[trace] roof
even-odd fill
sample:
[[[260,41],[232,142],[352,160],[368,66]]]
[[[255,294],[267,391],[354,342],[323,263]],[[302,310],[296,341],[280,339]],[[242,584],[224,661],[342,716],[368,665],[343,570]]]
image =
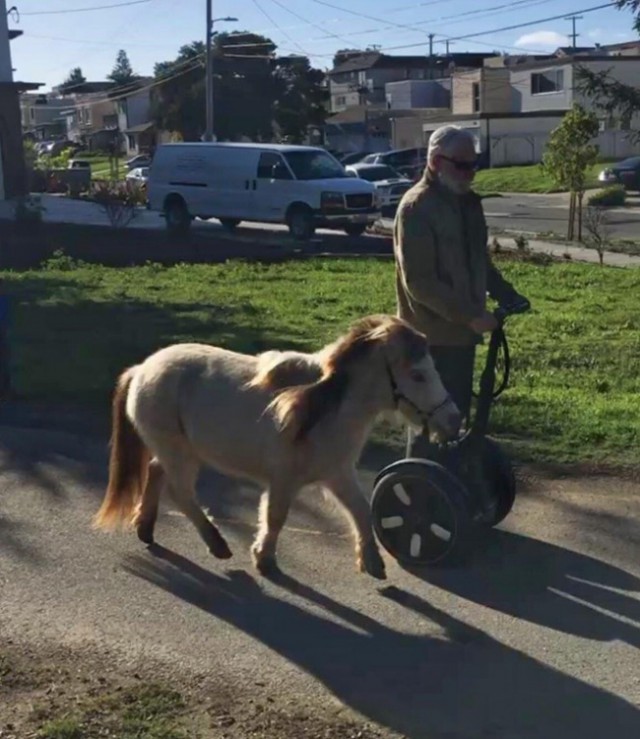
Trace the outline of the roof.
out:
[[[173,142],[160,145],[163,147],[186,147],[209,146],[215,145],[221,148],[245,148],[266,149],[283,153],[299,151],[318,150],[325,150],[318,146],[312,146],[281,144],[246,142]]]
[[[448,122],[482,120],[511,119],[514,118],[547,118],[562,117],[566,115],[568,109],[558,109],[556,110],[547,110],[520,112],[486,113],[454,114],[443,111],[442,115],[434,115],[428,120],[421,120],[423,128],[432,124],[437,127]]]
[[[434,55],[431,60],[427,54],[406,56],[394,55],[388,55],[375,51],[370,51],[351,57],[327,73],[329,76],[354,71],[360,71],[376,67],[383,68],[426,68],[431,64],[438,66],[453,64],[457,65],[472,64],[478,64],[495,55],[491,53],[480,53],[470,52],[454,53],[446,55]]]
[[[374,122],[377,119],[388,119],[394,117],[407,117],[419,115],[420,109],[398,109],[376,108],[372,109],[364,106],[354,106],[338,112],[327,118],[326,124],[332,125],[356,123],[363,123],[366,117],[368,121]]]
[[[46,83],[37,83],[16,81],[10,82],[2,81],[4,82],[0,82],[0,87],[5,88],[9,87],[16,90],[20,93],[29,90],[36,90],[44,85]]]
[[[141,91],[148,91],[147,85],[154,81],[154,77],[139,77],[127,84],[123,85],[119,84],[113,89],[106,90],[108,97],[114,96],[123,97],[130,95],[133,95]]]
[[[632,62],[640,62],[640,55],[615,56],[598,54],[599,55],[587,54],[582,55],[578,54],[573,56],[563,57],[555,57],[537,61],[527,62],[510,67],[512,71],[526,70],[556,66],[562,66],[595,62],[606,62],[610,64],[614,64]]]
[[[115,87],[115,83],[104,81],[97,81],[91,82],[87,81],[66,86],[62,84],[58,86],[59,90],[63,91],[65,95],[72,94],[81,94],[90,93],[105,92]]]
[[[145,122],[145,123],[130,127],[125,130],[125,133],[129,134],[142,133],[150,130],[154,128],[155,124],[152,122]]]

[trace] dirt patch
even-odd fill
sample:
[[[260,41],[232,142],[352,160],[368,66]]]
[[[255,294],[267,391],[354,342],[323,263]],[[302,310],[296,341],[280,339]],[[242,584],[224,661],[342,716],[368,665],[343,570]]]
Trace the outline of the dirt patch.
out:
[[[115,655],[86,650],[48,647],[35,648],[0,638],[0,738],[5,739],[92,739],[102,737],[129,739],[236,739],[247,737],[259,739],[291,737],[302,739],[384,739],[400,736],[346,716],[339,707],[323,710],[297,704],[259,680],[240,686],[222,683],[212,674],[187,674],[165,664],[124,665]]]

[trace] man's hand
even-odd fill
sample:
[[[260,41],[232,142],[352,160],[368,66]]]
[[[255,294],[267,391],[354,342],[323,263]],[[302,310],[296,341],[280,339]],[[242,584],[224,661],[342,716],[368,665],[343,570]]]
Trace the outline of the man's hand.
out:
[[[480,335],[492,331],[497,327],[498,323],[495,317],[492,313],[485,311],[482,316],[472,319],[469,324],[470,328],[476,333]]]

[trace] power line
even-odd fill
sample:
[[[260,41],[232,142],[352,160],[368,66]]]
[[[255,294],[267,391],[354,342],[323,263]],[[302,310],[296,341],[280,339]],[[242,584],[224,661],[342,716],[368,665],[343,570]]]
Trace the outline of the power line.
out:
[[[300,49],[304,54],[308,56],[308,55],[304,48],[277,23],[271,16],[261,5],[257,0],[251,0],[256,7],[267,19],[274,27],[277,30],[287,39]]]
[[[305,17],[292,10],[282,3],[281,0],[272,0],[272,2],[280,7],[294,17],[301,21],[305,24],[316,28],[324,33],[328,33],[325,28],[311,21],[307,21]],[[331,37],[341,42],[345,42],[345,38],[350,34],[340,35],[334,34],[329,32]],[[347,45],[352,42],[346,41]],[[332,55],[322,55],[325,56],[334,56]]]
[[[151,2],[154,0],[128,0],[130,1],[115,4],[87,7],[89,8],[61,9],[57,10],[39,11],[25,12],[20,15],[27,16],[53,15],[95,11],[137,5]]]

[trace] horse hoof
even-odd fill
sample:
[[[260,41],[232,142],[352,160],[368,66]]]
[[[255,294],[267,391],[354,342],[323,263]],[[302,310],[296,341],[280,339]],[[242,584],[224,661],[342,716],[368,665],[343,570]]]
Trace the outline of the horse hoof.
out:
[[[211,545],[209,549],[210,553],[217,559],[229,559],[233,556],[231,551],[227,543],[224,539],[220,539]]]
[[[254,548],[252,548],[251,552],[254,565],[260,574],[266,577],[274,576],[280,573],[280,570],[275,557],[262,554]]]
[[[136,528],[138,539],[145,544],[150,545],[154,544],[154,525],[151,523],[140,523]]]
[[[368,574],[374,578],[380,580],[386,580],[386,570],[384,562],[379,552],[375,546],[367,546],[364,551],[359,562],[359,568],[361,572]]]

